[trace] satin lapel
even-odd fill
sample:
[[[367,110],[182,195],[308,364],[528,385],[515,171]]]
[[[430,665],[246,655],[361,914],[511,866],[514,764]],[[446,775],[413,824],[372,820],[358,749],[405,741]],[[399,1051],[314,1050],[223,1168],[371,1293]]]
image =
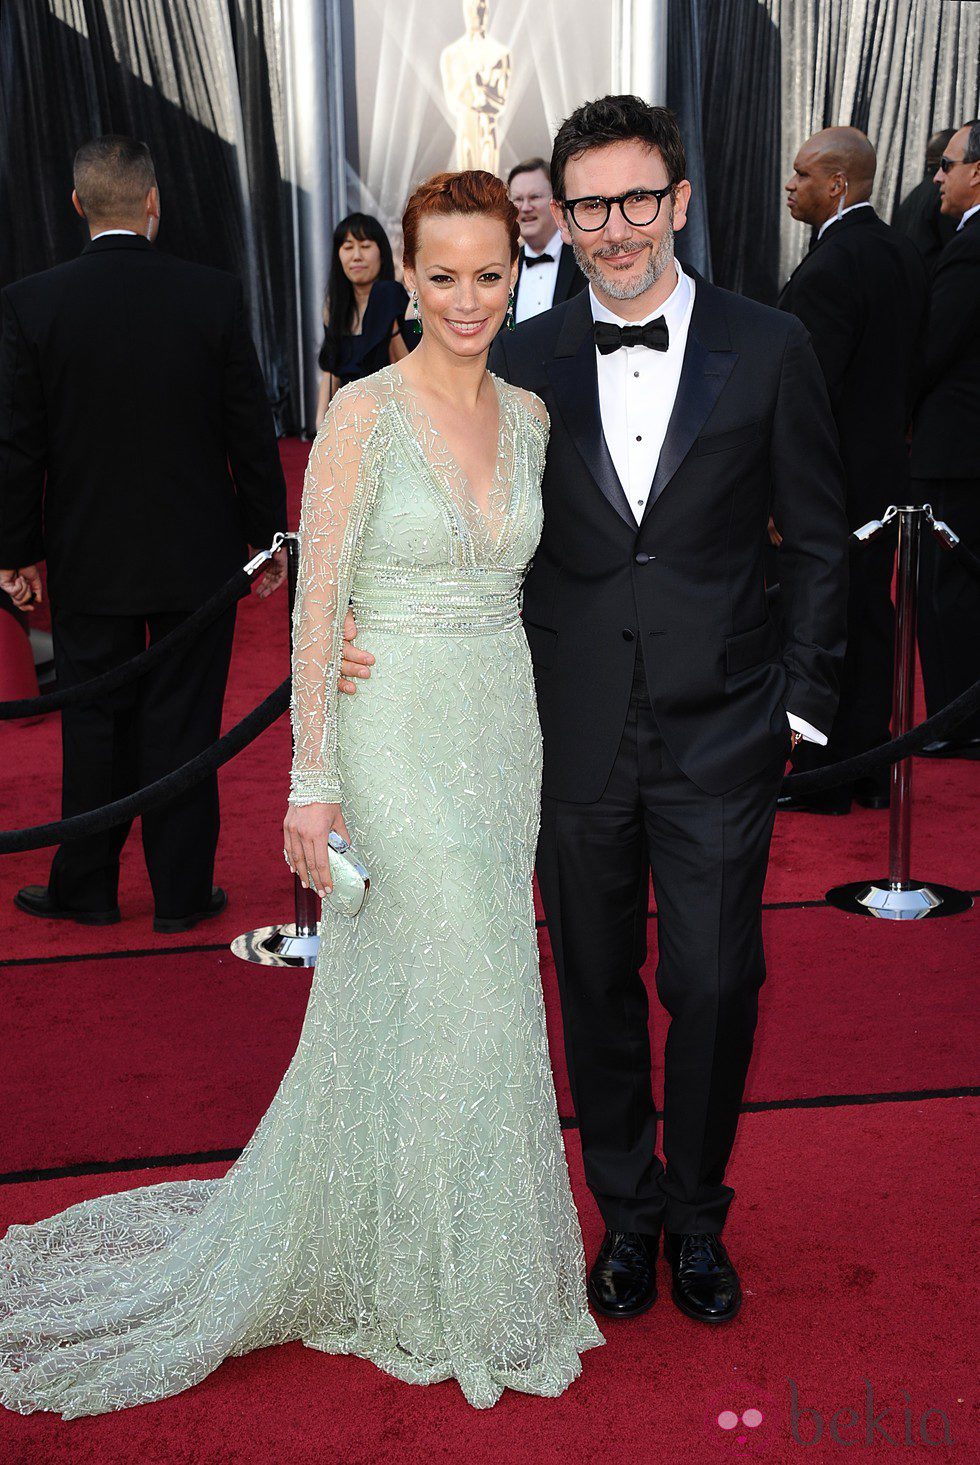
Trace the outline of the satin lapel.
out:
[[[553,305],[559,304],[569,297],[569,287],[576,267],[572,250],[569,246],[562,243],[561,247],[553,301]]]
[[[618,476],[603,433],[599,405],[595,349],[591,331],[592,317],[587,291],[581,291],[569,305],[553,358],[547,364],[547,373],[554,390],[554,397],[566,430],[578,449],[598,487],[613,509],[627,525],[635,530],[636,523]]]
[[[694,444],[723,390],[738,358],[738,352],[730,349],[730,338],[720,302],[720,292],[699,279],[678,389],[644,515],[644,520]]]

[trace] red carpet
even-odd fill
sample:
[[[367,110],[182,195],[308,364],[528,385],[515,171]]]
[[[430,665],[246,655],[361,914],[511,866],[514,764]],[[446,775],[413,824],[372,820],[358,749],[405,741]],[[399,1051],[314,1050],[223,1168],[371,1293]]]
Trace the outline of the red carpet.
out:
[[[486,1415],[468,1409],[454,1383],[413,1390],[358,1360],[327,1357],[296,1345],[230,1361],[189,1394],[104,1418],[70,1421],[0,1412],[0,1465],[61,1461],[260,1462],[571,1461],[713,1462],[741,1454],[784,1465],[823,1423],[813,1458],[854,1458],[843,1450],[900,1448],[926,1459],[980,1459],[965,1319],[976,1317],[975,1261],[968,1230],[977,1097],[922,1097],[977,1089],[975,987],[979,914],[902,928],[840,914],[822,903],[829,885],[886,873],[887,815],[862,811],[842,820],[780,815],[766,895],[768,978],[731,1179],[739,1195],[725,1236],[743,1275],[747,1302],[737,1322],[715,1332],[682,1318],[665,1293],[648,1317],[607,1330],[608,1346],[585,1356],[583,1378],[557,1402],[510,1395]],[[223,1174],[228,1159],[173,1168],[185,1156],[221,1156],[242,1146],[273,1095],[297,1043],[310,976],[269,973],[236,961],[226,944],[238,932],[291,916],[291,895],[279,849],[290,750],[285,718],[223,770],[218,878],[231,895],[225,914],[180,938],[156,936],[136,829],[123,855],[120,926],[97,930],[31,920],[10,905],[17,886],[46,879],[48,851],[6,857],[0,865],[3,987],[0,1089],[0,1224],[33,1220],[86,1197],[180,1175]],[[974,763],[916,761],[915,874],[975,889],[980,772]],[[58,718],[27,728],[0,725],[0,751],[8,776],[0,790],[0,825],[9,828],[58,816]],[[242,603],[224,725],[230,727],[284,677],[287,664],[286,601]],[[570,1115],[550,952],[542,931],[543,972],[560,1110]],[[598,1240],[598,1217],[582,1182],[576,1131],[567,1130],[569,1157],[590,1255]],[[955,1444],[921,1442],[921,1415],[943,1409]],[[284,454],[296,504],[305,444],[284,443]],[[16,1183],[14,1175],[95,1166],[106,1170]],[[881,1423],[873,1444],[865,1441],[866,1379]],[[666,1021],[654,999],[651,1020],[658,1060]],[[723,1410],[736,1411],[737,1427],[725,1432],[716,1421]],[[925,1425],[942,1442],[942,1419],[934,1412]],[[794,1427],[791,1379],[803,1414]],[[761,1424],[740,1421],[748,1409],[762,1412]]]

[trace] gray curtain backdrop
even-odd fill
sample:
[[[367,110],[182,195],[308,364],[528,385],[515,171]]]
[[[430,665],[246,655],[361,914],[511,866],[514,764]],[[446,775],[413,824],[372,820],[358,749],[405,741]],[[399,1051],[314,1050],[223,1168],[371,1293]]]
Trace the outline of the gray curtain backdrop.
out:
[[[0,285],[76,255],[89,236],[70,205],[72,157],[80,142],[105,132],[124,132],[146,140],[155,158],[162,202],[159,248],[237,273],[245,285],[254,335],[271,400],[284,427],[298,420],[298,386],[293,274],[293,202],[286,167],[288,132],[283,86],[283,8],[293,0],[7,0],[0,4]]]
[[[828,125],[855,125],[867,133],[879,154],[873,201],[881,217],[890,220],[900,199],[922,178],[926,138],[935,130],[957,125],[980,114],[980,0],[698,0],[669,0],[667,101],[677,111],[692,155],[692,181],[702,194],[694,210],[692,234],[678,239],[678,253],[724,286],[771,303],[809,244],[809,231],[789,217],[782,190],[798,147],[811,134]]]

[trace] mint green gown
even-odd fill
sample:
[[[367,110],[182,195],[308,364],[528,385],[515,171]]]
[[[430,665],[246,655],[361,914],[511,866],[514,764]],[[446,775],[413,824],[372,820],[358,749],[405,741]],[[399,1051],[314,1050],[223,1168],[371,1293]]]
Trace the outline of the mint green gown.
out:
[[[299,586],[294,617],[292,804],[340,801],[355,850],[373,877],[369,901],[355,919],[326,911],[307,1013],[293,1060],[249,1143],[225,1177],[165,1182],[87,1201],[33,1225],[12,1225],[0,1245],[0,1402],[14,1411],[54,1410],[67,1419],[131,1406],[187,1390],[233,1355],[298,1339],[318,1351],[359,1355],[408,1383],[456,1379],[472,1406],[494,1405],[505,1387],[555,1397],[581,1372],[580,1353],[604,1341],[586,1306],[583,1250],[555,1103],[539,974],[531,879],[539,812],[541,746],[528,650],[519,620],[519,590],[541,529],[540,487],[548,427],[540,400],[495,378],[500,410],[497,464],[489,500],[482,509],[396,366],[338,393],[311,452],[303,497]],[[344,608],[351,602],[358,622],[358,643],[377,657],[371,678],[352,698],[335,694]]]

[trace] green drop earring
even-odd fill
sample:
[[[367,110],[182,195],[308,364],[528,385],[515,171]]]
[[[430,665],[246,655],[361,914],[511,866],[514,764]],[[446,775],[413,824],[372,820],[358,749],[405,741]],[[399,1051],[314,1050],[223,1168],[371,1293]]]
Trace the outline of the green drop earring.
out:
[[[413,291],[411,302],[414,313],[413,328],[416,335],[421,336],[423,332],[423,326],[421,316],[419,310],[419,305],[417,291]]]
[[[510,332],[514,329],[516,324],[515,317],[515,293],[512,288],[509,295],[508,310],[506,318],[506,327]]]

